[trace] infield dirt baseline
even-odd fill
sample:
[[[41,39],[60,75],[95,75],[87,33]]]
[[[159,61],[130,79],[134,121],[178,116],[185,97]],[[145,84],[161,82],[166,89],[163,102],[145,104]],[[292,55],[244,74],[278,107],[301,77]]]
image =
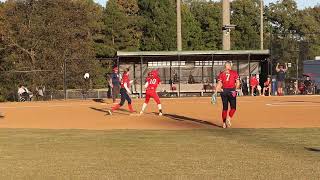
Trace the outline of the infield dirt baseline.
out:
[[[52,103],[60,103],[51,105],[51,102],[39,102],[33,103],[35,102],[12,103],[3,103],[0,105],[0,109],[11,109],[34,108],[51,108],[84,106],[98,105],[107,107],[112,105],[112,103],[107,103],[103,102],[101,103],[97,103],[93,101],[89,102],[90,100],[71,100],[67,101],[52,101]],[[240,103],[254,102],[258,102],[262,103],[271,100],[271,103],[265,103],[266,106],[307,106],[305,105],[312,106],[320,106],[320,101],[309,101],[311,100],[303,101],[289,101],[281,100],[285,97],[238,97],[237,101]],[[186,98],[161,98],[167,104],[178,104],[174,101],[179,101],[180,103],[187,104],[210,104],[210,97],[190,97]],[[217,99],[217,103],[220,103],[221,99],[218,95]],[[140,101],[142,100],[134,99],[134,101]],[[308,96],[307,98],[311,98],[312,96]],[[288,95],[286,99],[290,98]],[[320,96],[313,96],[319,98]],[[38,105],[32,105],[33,104],[40,104]],[[203,101],[205,99],[208,101]],[[25,105],[29,103],[30,105]],[[291,98],[294,98],[292,95]]]
[[[106,103],[90,101],[64,101],[42,102],[14,103],[0,103],[0,111],[4,113],[6,117],[0,121],[0,128],[26,128],[49,129],[81,129],[100,130],[123,129],[158,129],[177,130],[192,129],[215,128],[221,124],[221,102],[220,98],[216,101],[219,103],[213,106],[210,102],[210,98],[186,98],[166,99],[162,98],[164,117],[159,117],[154,114],[157,110],[156,104],[151,102],[146,114],[139,116],[130,116],[125,110],[114,114],[114,116],[105,116],[107,109],[112,105],[111,100],[106,100]],[[320,96],[299,96],[295,97],[239,97],[239,103],[238,110],[234,119],[232,128],[295,128],[320,127],[320,122],[317,113],[320,108],[316,105],[320,104]],[[135,99],[133,103],[135,110],[139,110],[144,100],[142,99]],[[279,106],[269,106],[265,104],[273,104]],[[300,106],[295,106],[294,102]],[[307,106],[312,104],[315,106]]]

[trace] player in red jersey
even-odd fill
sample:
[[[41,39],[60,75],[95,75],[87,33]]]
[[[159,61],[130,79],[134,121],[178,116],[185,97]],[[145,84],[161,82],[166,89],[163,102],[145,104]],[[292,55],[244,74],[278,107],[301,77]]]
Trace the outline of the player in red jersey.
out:
[[[223,104],[222,118],[223,122],[223,128],[231,127],[231,119],[234,115],[236,111],[236,100],[237,92],[236,90],[240,88],[240,83],[239,76],[237,72],[232,70],[232,63],[230,62],[226,62],[225,65],[225,70],[221,72],[218,78],[218,83],[216,89],[217,92],[221,92],[221,97]],[[230,107],[229,116],[228,115],[228,107],[230,103]]]
[[[128,102],[128,106],[129,110],[131,113],[135,111],[133,110],[132,105],[132,101],[129,95],[131,94],[131,92],[129,88],[132,81],[130,81],[129,74],[129,69],[127,68],[125,72],[123,74],[121,81],[121,86],[120,91],[121,99],[120,103],[111,108],[111,112],[110,110],[108,111],[111,116],[113,114],[111,113],[118,109],[122,106],[123,106],[126,100]]]
[[[145,101],[142,107],[142,109],[140,113],[142,115],[144,112],[150,100],[150,98],[153,98],[157,104],[159,111],[159,116],[162,116],[162,107],[160,101],[160,99],[156,91],[158,86],[161,82],[160,77],[159,79],[158,72],[155,70],[154,70],[149,73],[147,79],[146,77],[146,82],[145,86],[146,90],[146,94]]]
[[[254,96],[254,91],[257,90],[258,94],[261,95],[261,87],[259,86],[259,82],[255,74],[251,76],[250,80],[251,92],[251,96]]]
[[[263,92],[262,96],[265,96],[267,90],[269,96],[271,96],[271,78],[269,77],[268,76],[267,81],[264,82]]]

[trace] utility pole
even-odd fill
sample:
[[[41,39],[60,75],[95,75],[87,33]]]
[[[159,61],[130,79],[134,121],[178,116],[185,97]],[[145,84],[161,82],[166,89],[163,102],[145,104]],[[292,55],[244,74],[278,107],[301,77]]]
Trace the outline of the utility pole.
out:
[[[230,24],[230,0],[222,0],[222,6],[223,10],[222,15],[223,27],[229,26]],[[223,32],[223,50],[229,50],[231,49],[230,40],[230,30],[226,29],[224,29]]]
[[[182,51],[182,36],[181,31],[182,33],[181,28],[181,0],[177,0],[177,49],[178,51]]]
[[[264,48],[264,29],[263,31],[264,27],[264,4],[263,0],[260,0],[260,49],[263,50]]]

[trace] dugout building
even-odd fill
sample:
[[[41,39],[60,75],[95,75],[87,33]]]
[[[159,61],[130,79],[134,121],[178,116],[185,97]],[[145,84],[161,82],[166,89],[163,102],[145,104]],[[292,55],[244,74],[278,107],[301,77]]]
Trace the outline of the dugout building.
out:
[[[134,82],[131,86],[133,92],[141,97],[145,92],[143,87],[146,76],[150,70],[157,69],[159,73],[162,83],[159,87],[160,95],[170,94],[174,96],[194,96],[211,94],[212,90],[216,82],[216,77],[224,67],[224,61],[233,61],[233,69],[238,72],[243,82],[248,82],[248,78],[253,74],[259,74],[262,83],[268,75],[272,75],[272,69],[269,50],[236,50],[226,51],[221,50],[217,51],[145,51],[131,52],[117,51],[117,64],[121,71],[126,68],[130,68],[130,75]]]

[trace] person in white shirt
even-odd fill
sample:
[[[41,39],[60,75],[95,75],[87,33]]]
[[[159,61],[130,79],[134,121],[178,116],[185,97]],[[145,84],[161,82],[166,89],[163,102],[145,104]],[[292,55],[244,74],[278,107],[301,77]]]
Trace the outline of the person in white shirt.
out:
[[[36,88],[36,93],[37,91],[36,96],[37,100],[43,100],[44,98],[45,86],[40,86]]]
[[[33,97],[33,96],[31,92],[25,87],[22,85],[21,85],[18,90],[18,93],[20,97],[29,97],[28,101],[29,100]]]
[[[26,91],[25,87],[21,85],[18,90],[18,93],[21,97],[25,92],[26,94]]]

